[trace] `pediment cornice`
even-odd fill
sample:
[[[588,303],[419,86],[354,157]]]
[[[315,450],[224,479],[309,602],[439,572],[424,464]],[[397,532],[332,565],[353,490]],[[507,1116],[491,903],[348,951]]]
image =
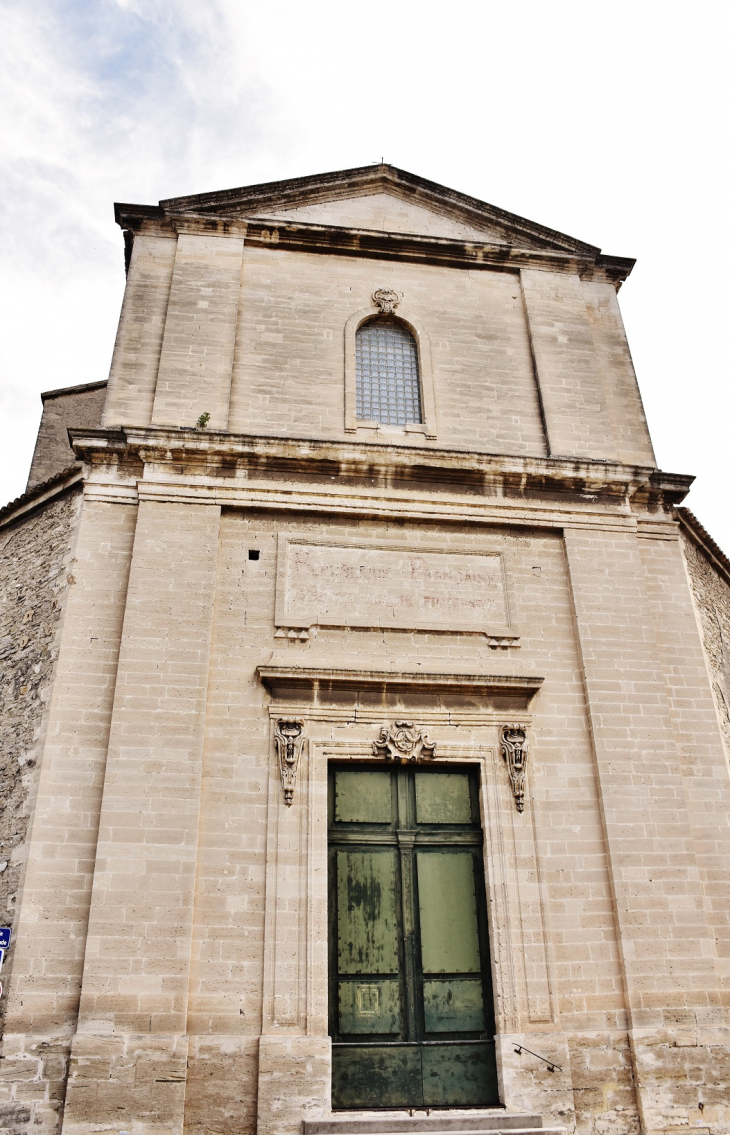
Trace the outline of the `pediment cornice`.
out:
[[[243,235],[248,243],[276,244],[285,250],[404,259],[469,267],[529,264],[557,270],[602,271],[618,284],[628,275],[635,262],[629,258],[604,256],[598,247],[390,165],[377,165],[261,184],[217,192],[164,199],[157,206],[115,205],[117,223],[129,231],[197,232],[212,235]],[[292,217],[283,220],[275,214],[307,205],[384,193],[470,226],[476,233],[475,239],[457,240],[321,224],[309,224]]]
[[[160,200],[159,204],[166,214],[185,212],[249,217],[266,215],[266,210],[290,209],[321,202],[384,192],[478,227],[497,230],[503,238],[528,246],[543,248],[559,248],[564,251],[595,255],[601,251],[596,247],[460,192],[387,164],[380,164],[216,192]]]

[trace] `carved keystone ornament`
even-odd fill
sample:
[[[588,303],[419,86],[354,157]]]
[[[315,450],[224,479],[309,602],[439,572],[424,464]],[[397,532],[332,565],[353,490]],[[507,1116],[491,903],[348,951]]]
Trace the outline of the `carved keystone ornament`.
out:
[[[391,289],[381,289],[376,290],[372,296],[373,303],[380,308],[381,314],[392,314],[395,308],[400,303],[400,298],[396,292]]]
[[[525,783],[526,769],[528,757],[528,743],[526,727],[519,725],[504,725],[500,731],[501,749],[502,755],[508,765],[509,777],[517,809],[521,813],[524,809]]]
[[[432,759],[435,754],[436,743],[430,741],[422,728],[416,728],[412,722],[404,721],[396,721],[391,728],[382,727],[377,741],[373,742],[373,754],[394,761],[409,761],[416,762],[423,759]]]
[[[304,740],[303,735],[303,723],[299,720],[288,720],[280,719],[277,723],[275,734],[275,743],[279,760],[280,770],[284,794],[284,804],[290,807],[293,802],[294,789],[296,784],[300,757]]]

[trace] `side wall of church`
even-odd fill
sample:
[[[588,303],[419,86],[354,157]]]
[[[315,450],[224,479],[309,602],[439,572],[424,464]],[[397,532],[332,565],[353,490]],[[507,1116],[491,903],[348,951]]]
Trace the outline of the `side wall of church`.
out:
[[[20,900],[49,702],[58,653],[61,623],[68,591],[74,584],[71,559],[82,494],[75,488],[0,531],[0,729],[0,775],[2,779],[2,809],[0,813],[0,924],[13,927]],[[12,972],[13,944],[0,973],[5,991]],[[0,1029],[4,1027],[7,996],[0,997]]]
[[[682,541],[686,566],[701,632],[718,715],[727,753],[730,760],[730,583],[715,567],[694,540],[683,534]]]
[[[64,553],[59,541],[57,563],[48,574],[46,586],[52,585],[55,570],[64,572],[57,578],[68,584],[53,681],[46,686],[47,723],[37,743],[38,756],[32,829],[24,870],[22,898],[16,924],[0,1074],[0,1126],[43,1133],[57,1131],[66,1092],[69,1048],[76,1029],[99,821],[99,815],[127,583],[137,508],[85,501],[72,537],[70,572],[62,571]],[[42,583],[44,533],[39,530],[37,547],[28,554],[28,573]],[[50,510],[38,514],[39,529],[49,523]]]
[[[43,410],[28,480],[28,489],[53,477],[77,462],[68,438],[68,427],[96,428],[100,425],[106,394],[107,382],[99,382],[80,387],[56,391],[42,395]]]

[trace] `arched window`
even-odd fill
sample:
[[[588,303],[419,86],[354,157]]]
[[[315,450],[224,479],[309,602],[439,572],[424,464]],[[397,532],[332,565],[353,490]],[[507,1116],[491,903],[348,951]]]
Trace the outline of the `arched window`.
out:
[[[356,372],[356,418],[397,426],[423,422],[417,344],[411,332],[396,319],[376,318],[363,323],[357,330],[355,338]]]

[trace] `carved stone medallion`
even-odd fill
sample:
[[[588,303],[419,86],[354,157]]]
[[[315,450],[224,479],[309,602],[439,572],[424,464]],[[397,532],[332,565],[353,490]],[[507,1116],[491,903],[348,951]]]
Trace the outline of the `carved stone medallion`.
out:
[[[412,722],[404,721],[396,721],[391,728],[382,727],[377,741],[373,742],[373,752],[375,756],[384,757],[388,760],[417,762],[424,759],[432,759],[435,754],[436,743],[430,742],[424,730],[420,728],[416,728]]]
[[[303,723],[298,720],[288,720],[280,719],[277,723],[275,735],[275,743],[279,760],[280,771],[284,793],[284,803],[289,807],[293,802],[294,789],[296,784],[300,757],[304,740],[303,735]]]
[[[392,314],[400,302],[400,298],[396,292],[391,289],[377,289],[373,294],[372,298],[373,302],[380,310],[382,314]]]
[[[500,729],[501,749],[502,755],[508,766],[509,777],[517,809],[520,813],[524,810],[525,780],[528,755],[528,743],[526,727],[519,725],[505,725]]]

